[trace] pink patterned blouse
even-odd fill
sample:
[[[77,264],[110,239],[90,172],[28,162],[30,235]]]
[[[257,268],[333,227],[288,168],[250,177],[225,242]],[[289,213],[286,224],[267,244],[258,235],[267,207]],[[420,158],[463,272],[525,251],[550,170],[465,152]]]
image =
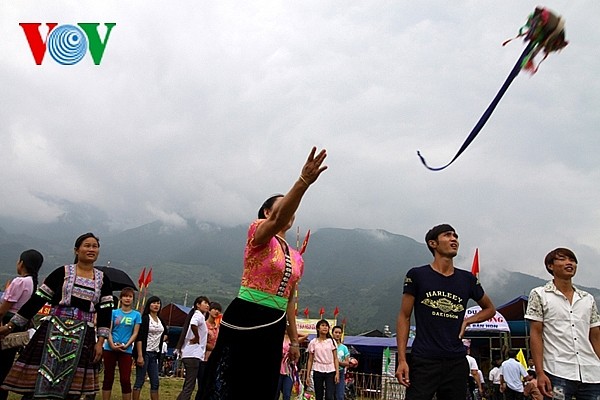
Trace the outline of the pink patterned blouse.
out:
[[[258,219],[249,226],[248,235],[244,256],[244,268],[242,278],[241,285],[256,290],[275,295],[279,288],[283,278],[286,265],[285,260],[285,253],[279,239],[275,236],[266,244],[255,246],[253,244],[254,236],[257,228],[264,220]],[[302,258],[298,251],[288,245],[292,267],[292,272],[287,284],[283,293],[283,297],[289,298],[293,286],[299,281],[303,274],[304,270],[304,263]]]

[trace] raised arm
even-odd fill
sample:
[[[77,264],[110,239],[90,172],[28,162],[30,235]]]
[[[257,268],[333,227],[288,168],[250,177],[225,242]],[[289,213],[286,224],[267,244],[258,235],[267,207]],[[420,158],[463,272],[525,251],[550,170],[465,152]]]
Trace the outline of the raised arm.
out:
[[[254,244],[259,245],[267,243],[270,239],[283,230],[292,219],[300,203],[302,198],[309,186],[317,180],[320,175],[328,167],[322,165],[327,155],[326,150],[322,149],[316,156],[316,147],[313,147],[304,165],[300,176],[293,185],[286,195],[278,201],[275,204],[268,214],[266,220],[258,226],[254,238]]]

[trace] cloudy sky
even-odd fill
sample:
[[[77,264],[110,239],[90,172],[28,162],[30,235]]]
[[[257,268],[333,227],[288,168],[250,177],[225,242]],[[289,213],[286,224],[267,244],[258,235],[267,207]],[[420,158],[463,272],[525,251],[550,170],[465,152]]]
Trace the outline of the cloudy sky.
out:
[[[140,0],[44,1],[0,2],[0,202],[0,215],[47,222],[63,213],[65,202],[89,204],[105,212],[115,231],[159,219],[176,227],[189,217],[225,225],[246,224],[266,197],[291,187],[312,145],[327,148],[329,168],[309,191],[296,218],[302,229],[326,227],[383,229],[423,241],[425,230],[440,222],[452,223],[460,234],[465,267],[469,268],[474,249],[479,246],[483,282],[496,271],[508,269],[546,278],[542,258],[553,247],[569,246],[580,256],[579,282],[600,286],[600,214],[599,119],[600,99],[600,31],[595,23],[600,12],[598,0],[557,0],[544,3],[566,19],[567,47],[544,62],[535,76],[520,73],[479,137],[458,161],[442,172],[430,172],[422,166],[415,152],[420,149],[432,166],[449,161],[502,84],[525,46],[519,39],[502,48],[502,41],[515,35],[538,3],[530,0],[479,1],[217,1],[213,2]],[[35,65],[20,22],[71,24],[82,22],[115,22],[100,66],[94,66],[89,53],[76,65],[60,66],[47,53],[41,66]]]

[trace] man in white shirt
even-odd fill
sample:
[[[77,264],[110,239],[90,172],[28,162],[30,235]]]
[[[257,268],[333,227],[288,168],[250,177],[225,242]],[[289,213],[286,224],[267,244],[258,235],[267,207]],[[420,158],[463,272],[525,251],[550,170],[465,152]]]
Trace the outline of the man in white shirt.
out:
[[[466,357],[469,365],[469,372],[472,379],[475,383],[475,387],[476,391],[475,390],[471,391],[470,385],[468,390],[472,393],[472,397],[475,399],[479,398],[479,394],[483,394],[482,386],[482,382],[479,374],[479,370],[478,365],[474,357],[470,356],[470,348],[471,342],[467,339],[463,339],[463,345],[465,346],[467,353]]]
[[[501,400],[503,397],[500,391],[500,386],[501,382],[500,377],[500,370],[501,360],[499,356],[495,356],[492,362],[493,366],[494,367],[490,370],[488,378],[492,386],[492,395],[491,400]]]
[[[564,248],[557,248],[546,255],[544,262],[546,269],[554,278],[545,285],[533,289],[530,294],[525,318],[530,321],[530,339],[531,349],[537,375],[537,384],[540,391],[545,397],[553,397],[553,392],[568,400],[573,396],[579,399],[596,399],[600,397],[600,316],[593,296],[573,286],[572,280],[577,270],[577,258],[571,250]]]
[[[506,400],[522,400],[524,388],[523,385],[523,379],[528,375],[527,372],[521,363],[516,359],[517,351],[510,349],[508,353],[509,358],[502,363],[500,370],[501,390],[504,394]]]

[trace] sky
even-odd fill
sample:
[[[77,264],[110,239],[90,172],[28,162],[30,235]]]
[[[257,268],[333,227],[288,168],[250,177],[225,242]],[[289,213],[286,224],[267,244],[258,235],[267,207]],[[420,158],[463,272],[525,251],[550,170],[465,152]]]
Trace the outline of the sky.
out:
[[[597,26],[600,4],[597,0],[555,0],[543,4],[565,18],[568,47],[547,57],[534,76],[520,72],[478,138],[456,162],[444,171],[430,172],[421,165],[416,153],[419,149],[432,166],[444,165],[451,159],[506,78],[525,46],[520,38],[503,47],[503,40],[514,37],[538,4],[529,0],[479,1],[241,1],[71,0],[0,2],[0,216],[40,222],[52,221],[65,212],[68,204],[88,205],[105,213],[109,225],[116,231],[159,220],[177,228],[188,218],[229,226],[249,223],[263,200],[274,193],[287,191],[295,181],[312,146],[328,149],[327,169],[306,194],[295,221],[302,229],[327,227],[381,229],[423,241],[426,230],[439,223],[451,223],[460,235],[463,267],[469,268],[475,248],[479,248],[482,280],[500,279],[505,269],[547,278],[542,259],[548,251],[562,245],[573,249],[580,258],[576,283],[600,287],[600,212],[599,119],[600,101],[600,31]],[[58,64],[46,53],[42,65],[36,65],[20,22],[71,24],[98,21],[101,39],[107,33],[103,23],[114,22],[100,65],[94,65],[89,51],[79,63],[68,66]],[[40,33],[44,40],[48,29],[43,24]]]

